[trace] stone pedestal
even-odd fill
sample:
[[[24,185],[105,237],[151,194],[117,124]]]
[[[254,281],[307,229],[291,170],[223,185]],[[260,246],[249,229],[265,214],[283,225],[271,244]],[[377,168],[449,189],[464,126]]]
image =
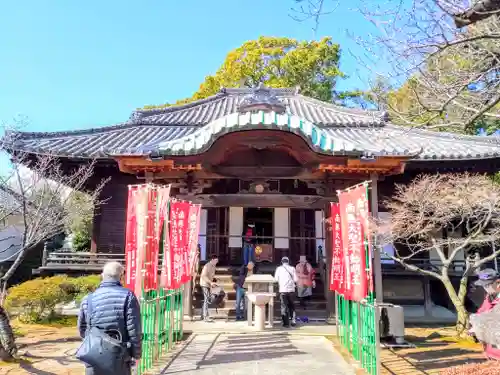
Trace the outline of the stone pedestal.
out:
[[[248,301],[252,303],[255,307],[255,327],[257,331],[263,331],[265,328],[265,321],[266,313],[265,308],[267,303],[274,298],[275,294],[267,292],[254,292],[247,294]]]
[[[260,275],[259,274],[248,276],[245,281],[245,285],[247,289],[247,319],[249,327],[253,325],[253,306],[255,302],[251,302],[252,295],[260,295],[262,296],[267,295],[268,297],[267,301],[262,304],[262,312],[265,320],[265,305],[267,302],[268,308],[268,315],[269,319],[268,323],[270,327],[273,327],[274,317],[274,285],[276,281],[272,275]],[[256,311],[258,303],[256,303]]]
[[[263,331],[265,328],[265,305],[255,305],[255,327],[257,331]]]

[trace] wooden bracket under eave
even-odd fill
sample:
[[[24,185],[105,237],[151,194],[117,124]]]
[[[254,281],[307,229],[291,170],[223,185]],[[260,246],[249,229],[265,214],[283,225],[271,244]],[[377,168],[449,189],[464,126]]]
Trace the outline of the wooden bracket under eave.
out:
[[[115,158],[118,164],[120,172],[131,174],[136,174],[142,172],[147,172],[158,173],[168,171],[198,171],[202,170],[201,164],[185,165],[176,165],[173,160],[163,160],[153,161],[148,159],[135,157],[124,157],[120,158]]]
[[[327,164],[320,164],[317,169],[324,172],[331,172],[345,174],[351,174],[356,173],[367,174],[376,173],[380,175],[387,175],[402,174],[404,171],[406,163],[406,159],[392,158],[379,158],[373,161],[365,161],[358,159],[348,159],[347,165]]]

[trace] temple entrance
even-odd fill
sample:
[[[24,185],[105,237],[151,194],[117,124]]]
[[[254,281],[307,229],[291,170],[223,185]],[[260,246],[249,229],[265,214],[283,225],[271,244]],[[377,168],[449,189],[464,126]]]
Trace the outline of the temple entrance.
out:
[[[248,224],[255,224],[255,233],[258,238],[258,242],[264,244],[272,244],[273,238],[273,208],[244,208],[244,225],[245,229]]]
[[[259,262],[273,262],[274,258],[273,246],[274,238],[274,208],[258,208],[250,207],[244,209],[244,228],[246,229],[248,224],[255,225],[254,230],[256,238],[256,244],[255,248],[256,260]]]

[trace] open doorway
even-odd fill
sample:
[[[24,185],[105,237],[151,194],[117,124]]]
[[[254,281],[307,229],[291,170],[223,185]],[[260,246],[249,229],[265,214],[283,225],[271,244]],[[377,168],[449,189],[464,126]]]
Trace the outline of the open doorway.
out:
[[[273,212],[273,208],[250,208],[244,208],[244,225],[245,229],[248,224],[255,224],[255,234],[258,238],[257,239],[257,243],[262,244],[273,244],[274,227]]]

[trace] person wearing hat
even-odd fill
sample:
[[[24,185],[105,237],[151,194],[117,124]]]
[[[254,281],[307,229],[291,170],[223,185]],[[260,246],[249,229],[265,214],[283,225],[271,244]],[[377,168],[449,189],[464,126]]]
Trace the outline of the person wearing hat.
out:
[[[473,284],[476,286],[482,287],[486,293],[485,299],[480,307],[477,311],[478,314],[484,312],[491,310],[500,300],[500,274],[496,270],[492,269],[484,269],[478,273],[478,280]]]
[[[481,317],[485,313],[491,312],[500,302],[500,275],[495,269],[484,269],[478,273],[478,280],[473,284],[480,287],[481,287],[485,290],[486,294],[484,302],[477,311],[475,315]],[[488,359],[500,360],[500,348],[494,346],[483,342],[483,347],[485,355]],[[472,332],[474,335],[474,325],[472,328]]]
[[[277,267],[274,277],[278,284],[279,288],[280,304],[282,321],[283,327],[296,326],[296,321],[295,310],[293,298],[295,292],[297,279],[296,271],[295,267],[291,266],[288,257],[283,257],[281,260],[281,265]]]

